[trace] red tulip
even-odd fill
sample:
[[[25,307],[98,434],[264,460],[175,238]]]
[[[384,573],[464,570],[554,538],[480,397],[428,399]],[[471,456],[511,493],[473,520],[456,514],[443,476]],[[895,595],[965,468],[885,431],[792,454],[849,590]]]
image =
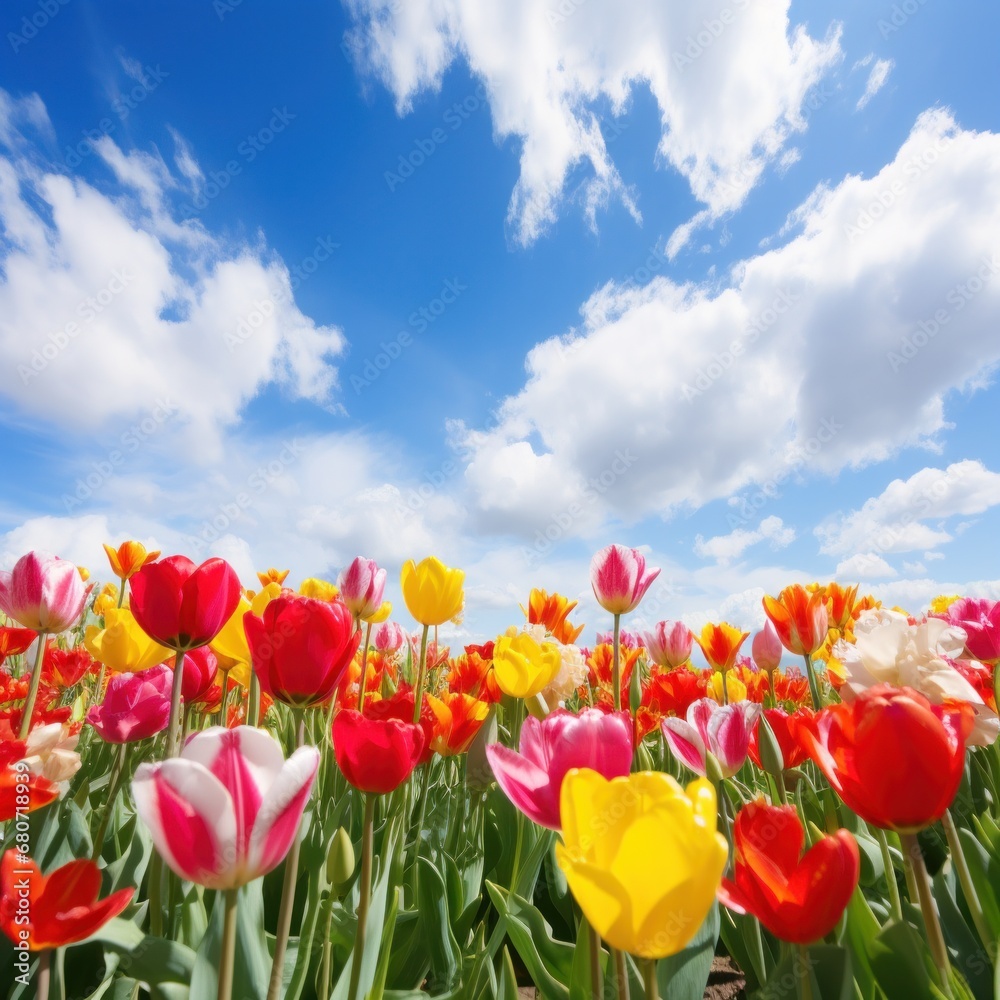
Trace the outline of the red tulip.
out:
[[[148,636],[161,644],[177,651],[185,651],[207,644],[215,637],[235,611],[241,595],[239,580],[231,566],[222,559],[212,558],[197,566],[185,556],[175,555],[145,565],[132,576],[130,608],[137,623]]]
[[[4,854],[0,867],[0,929],[17,945],[36,951],[60,947],[85,940],[128,906],[134,894],[134,888],[124,888],[99,901],[102,874],[96,863],[89,860],[75,860],[44,876],[32,860],[11,849]]]
[[[365,717],[377,720],[396,719],[406,722],[412,723],[415,709],[415,697],[412,688],[402,686],[392,697],[367,701],[365,708]],[[425,700],[421,705],[419,725],[424,735],[424,744],[417,765],[426,763],[433,754],[433,743],[437,729],[437,719],[429,703]]]
[[[765,612],[772,624],[783,646],[791,652],[800,655],[811,655],[825,642],[828,631],[828,615],[823,592],[819,590],[811,593],[798,583],[782,590],[777,598],[765,596],[762,601]]]
[[[796,727],[800,722],[810,719],[814,713],[809,708],[800,708],[791,715],[781,708],[771,708],[763,711],[780,749],[783,761],[783,770],[796,767],[808,758],[809,754],[796,738]],[[759,767],[764,768],[760,757],[759,746],[760,721],[753,728],[748,752],[753,763]]]
[[[29,813],[47,805],[59,797],[59,787],[41,775],[35,774],[28,770],[26,766],[15,763],[0,764],[0,822],[5,822],[14,818],[19,814]],[[25,743],[17,741],[23,749]],[[27,804],[23,801],[27,794]]]
[[[966,740],[974,725],[974,710],[966,701],[933,705],[914,689],[881,685],[864,690],[853,702],[834,705],[795,725],[794,733],[846,805],[870,824],[903,833],[913,833],[940,819],[956,795],[964,769]]]
[[[108,682],[103,701],[88,710],[86,721],[108,742],[117,744],[137,741],[159,733],[166,728],[170,717],[172,676],[171,670],[162,664],[138,673],[122,673],[113,675]]]
[[[190,651],[183,659],[182,695],[186,706],[204,699],[211,689],[218,670],[218,660],[214,652],[206,645]]]
[[[351,611],[339,599],[329,602],[292,595],[282,595],[269,602],[261,618],[248,611],[243,620],[255,672],[265,693],[287,704],[301,709],[329,702],[360,644],[361,632],[355,629]]]
[[[778,938],[795,944],[807,944],[820,940],[833,929],[841,917],[857,885],[859,876],[859,851],[854,837],[844,829],[823,837],[803,855],[804,832],[795,808],[791,806],[772,806],[759,799],[740,810],[734,825],[735,859],[734,880],[723,879],[717,897],[726,906],[740,914],[751,913]]]
[[[0,666],[4,663],[7,657],[21,654],[28,650],[38,633],[31,629],[8,626],[0,626]]]
[[[425,735],[421,726],[394,718],[366,718],[357,710],[340,711],[334,718],[332,731],[334,751],[338,766],[351,784],[363,792],[381,794],[392,792],[407,780],[418,762],[425,745]]]
[[[46,647],[44,658],[43,669],[50,683],[64,689],[73,687],[93,665],[94,661],[86,649],[82,645],[70,650],[60,649],[50,642]]]

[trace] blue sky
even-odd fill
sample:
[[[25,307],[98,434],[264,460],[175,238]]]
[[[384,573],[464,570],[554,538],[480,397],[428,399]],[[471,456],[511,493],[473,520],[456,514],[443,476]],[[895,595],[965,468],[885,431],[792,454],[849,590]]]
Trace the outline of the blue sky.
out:
[[[1000,356],[1000,113],[993,98],[1000,11],[987,3],[826,4],[731,0],[669,5],[658,0],[517,2],[167,3],[7,2],[0,28],[0,405],[6,460],[0,507],[0,562],[39,546],[104,571],[100,542],[135,536],[166,550],[229,557],[246,581],[270,564],[331,578],[357,553],[397,566],[432,552],[469,572],[464,635],[486,635],[514,621],[533,583],[581,598],[585,621],[602,625],[588,597],[589,554],[612,540],[640,546],[662,571],[643,616],[760,623],[760,595],[793,581],[840,577],[917,611],[944,589],[1000,596],[995,540],[1000,523],[996,366]]]

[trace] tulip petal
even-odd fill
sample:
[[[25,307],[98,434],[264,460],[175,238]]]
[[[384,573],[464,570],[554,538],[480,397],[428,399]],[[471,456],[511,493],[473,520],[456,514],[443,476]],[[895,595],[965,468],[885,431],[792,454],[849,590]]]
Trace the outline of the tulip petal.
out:
[[[305,746],[297,749],[288,759],[264,796],[250,839],[248,855],[248,867],[252,878],[265,874],[278,865],[288,852],[298,832],[303,812],[311,792],[319,764],[320,753],[315,747]]]
[[[661,728],[672,752],[682,763],[695,773],[703,777],[706,775],[706,748],[698,731],[686,721],[675,717],[667,717],[661,721]]]
[[[151,832],[155,845],[170,868],[183,878],[211,888],[232,888],[248,880],[241,877],[241,857],[237,850],[237,825],[231,796],[220,780],[199,762],[179,757],[155,765],[143,764],[138,768],[132,785],[137,811]]]
[[[487,757],[496,780],[510,801],[531,820],[541,826],[554,830],[561,829],[559,810],[558,787],[553,787],[549,774],[526,756],[518,753],[500,744],[492,744],[486,747]]]

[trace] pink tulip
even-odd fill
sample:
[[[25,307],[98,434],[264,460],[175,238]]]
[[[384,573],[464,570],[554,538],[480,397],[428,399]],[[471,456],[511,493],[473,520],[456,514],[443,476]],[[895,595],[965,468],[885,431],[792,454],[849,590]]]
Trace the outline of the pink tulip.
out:
[[[993,662],[1000,659],[1000,602],[966,597],[955,601],[941,617],[964,630],[966,634],[966,650],[971,657],[984,662]]]
[[[627,712],[605,713],[596,709],[586,709],[577,715],[561,709],[549,714],[542,722],[532,716],[527,716],[521,731],[519,753],[498,743],[486,747],[488,760],[499,785],[514,805],[530,819],[541,826],[560,831],[560,791],[565,774],[572,768],[591,768],[609,779],[627,775],[631,769],[633,751],[632,724]]]
[[[619,639],[621,648],[634,649],[638,648],[643,645],[643,637],[638,633],[620,629]],[[598,632],[596,638],[597,644],[604,644],[611,645],[613,642],[613,632]]]
[[[761,708],[760,704],[744,701],[721,705],[709,698],[702,698],[689,705],[685,720],[674,717],[664,718],[660,724],[672,753],[691,770],[703,777],[707,775],[709,753],[716,759],[723,777],[730,777],[740,770],[746,759],[750,742]]]
[[[776,631],[769,618],[765,623],[763,629],[754,636],[751,647],[753,660],[757,667],[768,673],[772,672],[779,666],[783,653],[783,647]]]
[[[354,617],[364,619],[372,616],[378,611],[382,603],[387,573],[385,569],[380,569],[373,560],[359,556],[341,573],[338,579],[339,596],[349,609]]]
[[[378,651],[388,653],[395,653],[404,645],[407,639],[407,634],[398,623],[387,621],[377,626],[373,634],[374,646]]]
[[[644,644],[651,661],[668,669],[674,669],[683,665],[689,661],[693,644],[693,635],[686,625],[678,621],[660,621],[652,630],[644,634]]]
[[[33,551],[21,557],[10,572],[0,570],[0,610],[23,626],[40,633],[61,633],[77,622],[81,615],[88,591],[76,566],[68,561],[43,553]]]
[[[137,769],[132,788],[138,814],[152,834],[154,845],[170,868],[183,879],[214,889],[237,888],[276,868],[288,852],[297,833],[319,764],[319,750],[310,746],[299,747],[286,761],[278,742],[266,732],[246,725],[229,730],[217,726],[193,735],[184,746],[180,755],[157,764],[143,764]]]
[[[172,671],[163,664],[138,673],[122,673],[113,675],[108,682],[103,701],[89,709],[86,720],[106,742],[119,744],[133,742],[155,735],[165,729],[169,721]]]
[[[590,570],[592,588],[598,603],[611,614],[625,614],[635,609],[660,571],[659,567],[647,570],[644,557],[638,550],[614,543],[599,551],[592,559]]]

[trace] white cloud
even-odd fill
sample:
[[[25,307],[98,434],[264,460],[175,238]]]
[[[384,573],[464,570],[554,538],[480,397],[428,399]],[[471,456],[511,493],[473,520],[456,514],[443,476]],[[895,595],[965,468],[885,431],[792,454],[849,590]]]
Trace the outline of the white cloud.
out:
[[[894,61],[890,59],[879,59],[875,63],[870,72],[867,80],[865,92],[858,101],[856,107],[857,111],[863,109],[885,84],[894,65]]]
[[[189,428],[189,448],[203,454],[217,453],[221,428],[235,424],[245,404],[266,385],[277,382],[293,397],[325,402],[336,386],[337,374],[331,362],[345,347],[345,339],[337,327],[317,325],[296,307],[286,266],[260,246],[230,245],[193,221],[176,222],[169,202],[181,185],[158,155],[121,149],[106,135],[94,147],[118,183],[114,196],[38,164],[38,149],[30,130],[48,123],[38,97],[16,100],[0,91],[0,222],[6,238],[0,252],[0,392],[28,415],[84,431],[145,415],[156,401],[168,401],[178,410],[178,425]],[[191,179],[196,166],[188,151],[178,146],[182,173]]]
[[[495,428],[456,434],[472,455],[465,476],[483,526],[531,537],[576,503],[586,512],[567,526],[564,535],[588,534],[607,517],[634,521],[653,513],[663,516],[746,490],[766,502],[798,479],[886,459],[905,446],[933,446],[946,427],[945,401],[949,391],[980,386],[1000,357],[1000,280],[1000,135],[960,130],[946,110],[922,114],[893,161],[870,179],[850,175],[834,188],[818,188],[789,222],[788,242],[736,265],[723,286],[676,283],[660,275],[645,285],[607,283],[583,305],[581,327],[538,344],[526,357],[526,385],[501,403]],[[591,483],[622,453],[630,458],[628,468],[597,492]],[[929,549],[942,541],[933,529],[918,545]],[[756,516],[729,526],[753,530]]]
[[[858,553],[840,562],[837,567],[834,575],[836,579],[842,581],[867,580],[898,576],[897,571],[877,553],[876,552]]]
[[[770,540],[774,549],[786,548],[797,536],[793,528],[784,526],[782,519],[776,516],[769,516],[762,520],[758,528],[754,530],[736,529],[727,535],[715,536],[706,540],[701,535],[697,535],[694,549],[695,553],[702,558],[711,558],[721,565],[726,565],[738,558],[750,547],[766,539]]]
[[[836,515],[816,529],[824,553],[838,555],[864,550],[886,553],[902,553],[920,550],[931,550],[952,540],[952,535],[941,527],[941,521],[957,515],[978,514],[1000,503],[1000,475],[989,470],[979,461],[967,460],[949,465],[946,469],[924,468],[905,480],[897,479],[891,482],[881,494],[866,501],[861,508],[844,515]],[[924,559],[932,558],[931,553],[925,553]],[[928,521],[939,522],[933,527]]]
[[[789,23],[789,0],[703,0],[682,4],[632,0],[610,15],[600,3],[541,4],[528,0],[353,0],[348,4],[358,22],[350,45],[394,94],[400,114],[409,111],[422,91],[439,89],[446,70],[460,57],[486,86],[498,141],[514,135],[522,140],[520,174],[508,211],[519,242],[530,243],[554,220],[571,170],[585,162],[592,172],[581,198],[590,215],[613,194],[635,214],[632,196],[610,156],[601,129],[602,119],[625,114],[634,89],[648,86],[662,116],[658,155],[687,178],[694,195],[713,217],[738,207],[791,135],[807,126],[802,107],[809,91],[841,56],[838,27],[831,27],[822,41],[809,36],[804,26]]]

